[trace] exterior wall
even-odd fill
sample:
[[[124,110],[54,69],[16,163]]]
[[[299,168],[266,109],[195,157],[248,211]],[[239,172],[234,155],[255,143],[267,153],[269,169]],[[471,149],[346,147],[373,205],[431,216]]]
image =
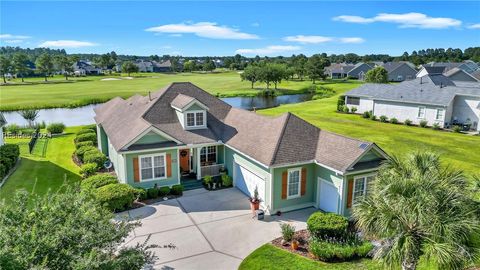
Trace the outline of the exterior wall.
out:
[[[316,173],[317,179],[315,182],[315,207],[318,207],[320,196],[318,193],[319,189],[318,187],[320,178],[327,181],[331,183],[338,188],[340,196],[337,204],[337,208],[340,212],[338,213],[344,215],[344,205],[346,205],[344,202],[346,197],[344,194],[346,187],[343,176],[338,175],[334,172],[330,170],[320,166],[316,165]]]
[[[349,109],[353,108],[351,107],[356,107],[357,109],[356,113],[362,113],[366,111],[369,111],[374,109],[374,101],[370,99],[361,97],[360,100],[360,104],[358,105],[354,105],[346,104]],[[345,98],[348,99],[348,97]]]
[[[350,76],[358,79],[361,72],[363,72],[363,74],[367,74],[366,73],[373,68],[364,63],[363,64],[347,73],[347,76]]]
[[[457,81],[464,81],[473,82],[477,82],[477,80],[473,77],[465,73],[465,72],[460,71],[448,77],[452,80]]]
[[[197,104],[194,104],[190,106],[186,111],[190,111],[201,110],[205,110],[205,109],[201,107]]]
[[[124,159],[124,156],[118,153],[114,148],[107,138],[108,143],[108,156],[110,160],[113,164],[115,173],[116,173],[117,177],[121,183],[127,183],[126,180],[126,171]]]
[[[178,149],[169,149],[171,150],[146,152],[131,154],[128,153],[124,154],[125,158],[126,170],[126,176],[125,183],[129,184],[135,187],[150,188],[157,184],[158,187],[165,186],[170,186],[180,184],[179,170],[178,155]],[[152,180],[137,182],[134,181],[133,159],[142,155],[157,154],[162,153],[171,154],[171,158],[172,162],[171,164],[172,172],[172,176],[168,178],[159,180]]]
[[[347,200],[348,194],[348,182],[353,181],[356,176],[360,176],[376,174],[378,172],[374,171],[372,172],[364,173],[360,173],[348,175],[344,177],[344,186],[345,188],[343,192],[343,198],[345,198],[342,203],[343,205],[343,215],[346,217],[351,217],[353,207],[349,208],[348,209],[347,204],[348,198]],[[368,195],[368,190],[369,188],[367,184],[367,186],[367,197]],[[353,195],[353,191],[352,189],[352,193]],[[352,203],[353,205],[353,200]]]
[[[3,129],[4,128],[0,127],[0,146],[4,145],[4,140]]]
[[[389,81],[399,81],[410,80],[416,78],[416,74],[417,72],[416,70],[411,68],[408,64],[405,64],[401,66],[389,73],[388,76]],[[398,78],[399,74],[400,75],[404,77],[401,79]]]
[[[465,122],[468,118],[472,123],[476,122],[477,126],[476,130],[480,130],[480,98],[471,97],[465,96],[456,96],[454,100],[453,105],[452,120],[457,119],[461,123]]]
[[[107,156],[109,155],[109,154],[108,138],[104,130],[101,126],[97,125],[97,143],[99,150]]]
[[[424,105],[405,103],[386,101],[375,101],[374,114],[378,117],[384,115],[390,118],[397,118],[399,122],[403,122],[407,119],[411,120],[415,124],[419,124],[423,120],[427,120],[430,127],[434,123],[439,123],[440,127],[443,127],[445,120],[445,111],[444,114],[444,119],[440,120],[436,120],[436,112],[437,108],[443,109],[446,111],[445,107],[438,106]],[[421,106],[426,107],[425,118],[418,118],[418,113],[419,107],[423,107]]]
[[[159,143],[168,141],[170,140],[168,140],[162,136],[154,132],[150,132],[148,133],[134,143],[134,145],[143,144]]]

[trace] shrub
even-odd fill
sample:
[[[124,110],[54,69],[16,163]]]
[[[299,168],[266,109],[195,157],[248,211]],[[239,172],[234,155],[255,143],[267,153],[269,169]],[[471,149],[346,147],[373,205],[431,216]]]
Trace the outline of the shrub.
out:
[[[91,129],[88,129],[84,128],[80,130],[77,132],[77,135],[80,135],[90,133],[95,133],[95,131]]]
[[[421,120],[419,124],[421,128],[422,127],[424,128],[427,127],[428,121],[424,120]]]
[[[434,123],[432,126],[433,129],[436,130],[440,130],[441,129],[439,123]]]
[[[390,121],[390,123],[394,124],[398,124],[398,119],[394,118],[391,118]]]
[[[379,118],[380,121],[384,123],[387,122],[388,118],[387,116],[383,115],[382,114]]]
[[[309,243],[309,251],[317,258],[322,261],[328,262],[337,261],[346,261],[354,259],[366,257],[369,252],[373,249],[373,245],[369,241],[357,243],[345,243],[329,242],[313,239]]]
[[[76,149],[78,149],[84,146],[92,146],[92,147],[94,146],[93,142],[89,141],[85,141],[76,143],[75,144]]]
[[[290,242],[293,238],[295,231],[295,227],[287,223],[281,223],[280,225],[282,236],[285,241]]]
[[[339,112],[343,112],[345,107],[347,106],[343,105],[338,105],[337,108],[338,113]]]
[[[159,189],[158,189],[155,187],[147,189],[147,197],[150,199],[154,199],[158,197],[159,195]]]
[[[5,129],[7,133],[16,134],[18,134],[19,133],[21,128],[16,124],[11,124],[6,126],[5,125]]]
[[[462,129],[460,126],[454,126],[452,130],[454,131],[452,132],[461,133]]]
[[[184,188],[183,185],[173,185],[171,189],[171,194],[174,195],[182,195],[183,193]]]
[[[82,162],[85,153],[97,149],[93,146],[81,146],[83,147],[79,147],[75,152],[75,154]]]
[[[342,95],[338,97],[337,104],[337,111],[343,111],[343,105],[345,105],[345,96]]]
[[[370,119],[374,121],[378,120],[377,119],[377,118],[372,112],[370,115]]]
[[[370,111],[365,111],[362,113],[362,117],[366,119],[370,118],[371,114]]]
[[[225,174],[221,176],[222,184],[223,186],[227,187],[232,186],[233,181],[231,177],[229,175]]]
[[[148,198],[147,195],[147,190],[143,188],[137,187],[139,188],[135,188],[135,196],[137,200],[146,200]]]
[[[92,163],[87,163],[83,165],[82,165],[79,171],[83,178],[85,178],[94,175],[97,170],[98,170],[97,165],[98,164]]]
[[[412,121],[410,119],[406,119],[404,122],[405,125],[410,126],[412,125]]]
[[[170,192],[170,188],[167,186],[163,186],[165,187],[161,187],[159,190],[159,196],[165,196],[169,194]]]
[[[97,137],[95,133],[84,133],[86,134],[81,134],[76,136],[75,141],[76,142],[90,141],[96,144],[97,140]]]
[[[116,177],[110,174],[106,173],[101,173],[103,174],[98,174],[94,175],[82,180],[81,183],[81,189],[83,190],[87,190],[94,189],[105,186],[106,185],[119,183]]]
[[[46,128],[49,133],[54,134],[60,134],[64,131],[65,127],[66,126],[62,123],[52,123],[48,125],[47,128]]]
[[[348,221],[345,217],[332,213],[315,212],[308,218],[307,223],[307,227],[311,234],[312,235],[319,238],[342,238],[346,235],[348,226]]]
[[[206,185],[208,185],[212,183],[213,181],[213,177],[210,175],[205,175],[203,180]]]
[[[105,206],[109,209],[113,211],[122,211],[132,206],[132,204],[135,198],[136,190],[132,187],[127,184],[122,184],[116,183],[114,184],[109,184],[101,187],[95,190],[95,196],[100,203]]]
[[[91,125],[86,125],[82,128],[85,129],[93,130],[95,134],[97,130],[97,128],[96,124],[89,124]]]
[[[349,106],[345,106],[344,105],[343,110],[345,113],[349,113],[350,111],[348,107]]]
[[[7,175],[10,170],[14,167],[17,161],[20,154],[19,146],[15,144],[7,144],[0,146],[0,180]]]
[[[101,168],[107,160],[107,157],[97,149],[95,151],[91,150],[84,153],[83,160],[84,163],[93,163],[97,164],[97,168]]]
[[[357,109],[357,107],[352,107],[351,110],[352,113],[356,113]]]

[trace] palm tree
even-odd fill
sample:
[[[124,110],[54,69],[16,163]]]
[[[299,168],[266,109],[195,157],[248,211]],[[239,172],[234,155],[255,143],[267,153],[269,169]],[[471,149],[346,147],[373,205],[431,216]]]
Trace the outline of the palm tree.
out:
[[[430,153],[416,153],[401,159],[393,157],[386,161],[380,170],[374,183],[367,197],[356,202],[353,209],[353,217],[356,221],[357,227],[369,236],[383,239],[384,244],[376,251],[374,258],[383,263],[385,267],[394,268],[401,266],[405,270],[412,270],[416,269],[420,257],[424,256],[429,262],[436,263],[440,269],[458,269],[476,260],[478,255],[478,247],[471,243],[472,236],[480,234],[478,203],[472,198],[473,191],[462,171],[442,166],[438,155]]]
[[[30,127],[34,127],[33,126],[34,121],[38,118],[39,114],[39,110],[31,109],[27,109],[29,110],[24,110],[20,112],[19,112],[22,117],[26,120],[27,120]]]

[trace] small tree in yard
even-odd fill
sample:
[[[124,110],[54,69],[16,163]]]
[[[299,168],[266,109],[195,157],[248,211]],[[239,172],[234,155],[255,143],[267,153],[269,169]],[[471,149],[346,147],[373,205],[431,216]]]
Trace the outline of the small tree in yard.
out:
[[[377,83],[388,83],[388,74],[387,70],[383,67],[375,67],[375,68],[368,71],[365,76],[365,80],[366,82]]]
[[[64,72],[65,79],[68,80],[68,75],[74,71],[73,66],[74,62],[75,62],[73,58],[65,55],[59,55],[55,57],[55,62],[58,67]]]
[[[33,127],[33,125],[36,119],[38,118],[39,114],[39,110],[31,109],[27,110],[24,110],[20,112],[19,112],[22,117],[27,121],[30,127]]]
[[[122,72],[127,73],[129,77],[131,73],[134,72],[138,72],[138,66],[137,66],[133,63],[129,61],[127,61],[122,64]]]
[[[254,83],[260,80],[261,76],[261,69],[259,66],[253,65],[249,65],[244,69],[243,73],[240,74],[242,80],[246,80],[251,82],[251,87],[253,90],[254,84]]]
[[[353,214],[356,224],[366,235],[384,239],[384,244],[376,251],[374,258],[380,260],[386,267],[395,268],[400,266],[405,270],[415,270],[422,255],[427,261],[437,264],[439,269],[462,269],[478,259],[478,244],[473,243],[480,232],[479,212],[480,204],[475,198],[475,190],[471,186],[462,171],[442,167],[439,156],[431,153],[418,153],[409,156],[405,159],[391,158],[384,164],[377,176],[373,187],[369,189],[368,196],[354,205]]]
[[[5,75],[11,71],[11,63],[10,59],[3,55],[0,55],[0,71],[2,75],[3,81],[5,83],[6,83],[6,79]]]
[[[54,63],[52,57],[47,53],[43,53],[37,58],[36,63],[36,67],[38,71],[44,74],[45,78],[45,82],[47,82],[47,78],[54,70]]]
[[[129,247],[119,247],[133,229],[140,224],[113,220],[114,216],[110,211],[97,203],[93,197],[85,192],[78,192],[68,187],[64,194],[48,194],[42,197],[33,197],[25,191],[18,192],[10,203],[0,202],[0,269],[112,269],[116,270],[141,269],[147,264],[153,263],[154,255],[149,249],[157,246],[151,245],[147,246],[148,237],[144,243]],[[175,248],[171,244],[163,247]]]
[[[30,68],[28,65],[29,59],[28,61],[28,56],[24,53],[17,53],[13,55],[12,60],[12,64],[13,72],[17,74],[17,77],[19,74],[23,82],[24,82],[24,78],[27,73],[28,71],[29,73]]]
[[[330,61],[326,58],[318,54],[315,54],[309,58],[306,64],[306,72],[308,76],[313,83],[314,85],[316,80],[320,79],[324,79],[326,78],[326,74],[324,72],[325,67],[329,66],[330,65]]]

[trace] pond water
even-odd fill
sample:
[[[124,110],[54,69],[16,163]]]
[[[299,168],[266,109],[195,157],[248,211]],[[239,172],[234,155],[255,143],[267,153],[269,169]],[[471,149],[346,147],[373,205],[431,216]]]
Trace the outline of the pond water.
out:
[[[41,109],[39,112],[39,118],[35,121],[40,122],[45,121],[47,124],[53,122],[62,122],[68,126],[74,126],[90,124],[94,123],[94,113],[93,109],[102,104],[93,104],[76,108]],[[236,97],[220,98],[224,101],[234,107],[240,108],[248,110],[270,108],[278,106],[282,104],[289,104],[302,102],[311,100],[312,95],[308,94],[298,94],[294,95],[284,95],[273,97],[265,97],[261,96],[253,97]],[[3,112],[3,113],[9,125],[13,123],[20,125],[26,125],[27,123],[17,111],[10,112]]]

